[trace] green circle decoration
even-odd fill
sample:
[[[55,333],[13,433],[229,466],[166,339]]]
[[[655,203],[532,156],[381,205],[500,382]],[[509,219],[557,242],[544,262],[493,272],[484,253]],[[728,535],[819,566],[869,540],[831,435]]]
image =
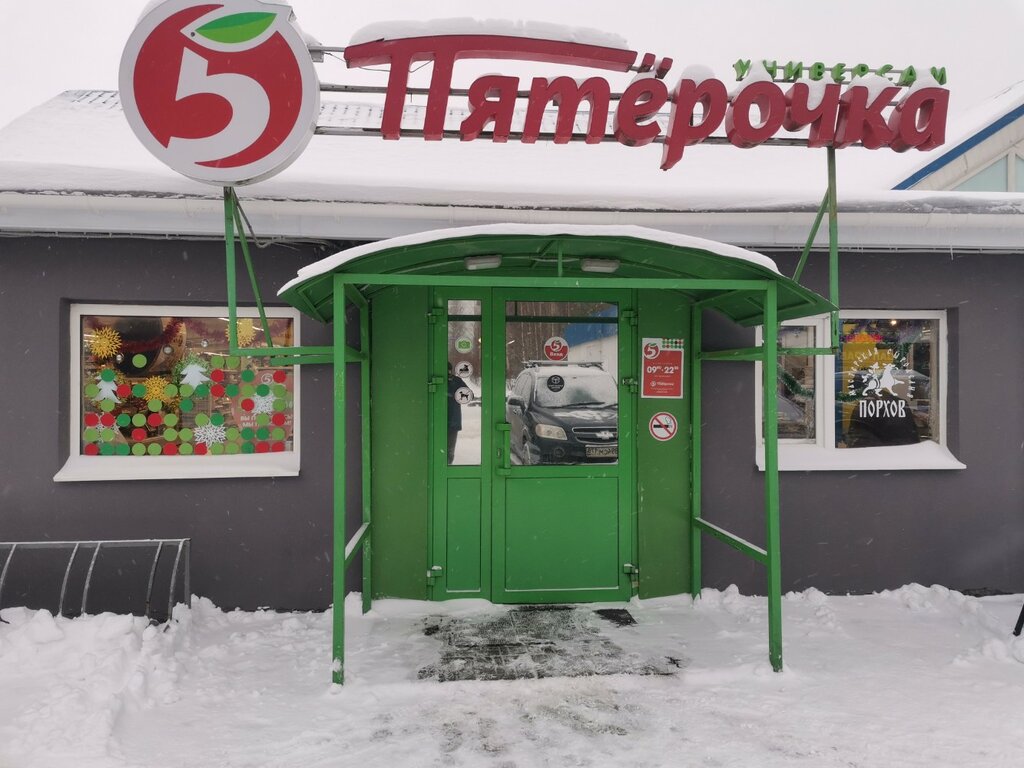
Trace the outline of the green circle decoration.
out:
[[[114,445],[111,443],[105,443],[100,446],[100,454],[105,456],[109,456],[114,455],[115,451]]]
[[[261,413],[256,415],[256,424],[259,426],[265,426],[269,425],[270,421],[270,414]]]
[[[268,440],[270,432],[266,427],[261,427],[256,430],[256,437],[260,440]]]
[[[210,415],[210,423],[216,426],[222,426],[224,423],[224,414],[217,412]]]
[[[141,443],[135,443],[131,448],[132,454],[136,456],[141,456],[145,455],[146,451],[146,446]]]
[[[95,428],[90,427],[84,430],[83,435],[83,439],[87,442],[96,442],[99,438],[99,431]]]
[[[256,388],[253,384],[245,384],[240,388],[240,392],[243,397],[251,398],[255,394]]]
[[[169,427],[173,427],[178,424],[179,420],[178,416],[173,413],[169,413],[164,415],[163,423]]]
[[[254,432],[252,428],[248,427],[244,427],[241,431],[241,436],[243,440],[252,440],[254,436]]]
[[[226,395],[229,397],[237,397],[239,393],[239,388],[237,384],[228,384],[225,389]]]
[[[106,428],[100,431],[100,440],[104,442],[109,442],[114,439],[115,431],[111,428]]]
[[[272,391],[275,396],[281,398],[285,397],[287,393],[287,387],[283,384],[278,384],[276,383],[272,385]]]
[[[219,455],[223,454],[225,449],[223,444],[215,443],[209,446],[209,453],[213,455]]]
[[[211,357],[210,362],[212,369],[219,369],[224,367],[224,357],[217,355]]]
[[[127,427],[131,422],[131,416],[126,413],[122,413],[117,416],[116,423],[119,427]]]
[[[95,383],[91,383],[85,386],[85,394],[89,397],[93,397],[99,393],[99,388]]]
[[[226,445],[226,453],[230,455],[235,455],[239,453],[240,449],[238,443],[230,443]]]
[[[242,453],[247,454],[251,454],[255,452],[255,446],[253,442],[244,442],[241,447]]]
[[[114,408],[116,404],[112,399],[103,399],[99,405],[100,409],[107,413],[111,412]]]
[[[128,456],[131,452],[131,447],[126,443],[120,443],[116,445],[115,453],[119,456]]]
[[[179,439],[184,443],[190,443],[192,440],[194,435],[192,430],[186,427],[181,429],[178,433]]]
[[[181,411],[187,413],[192,411],[194,407],[194,404],[192,400],[187,398],[180,400],[179,407]]]
[[[229,356],[226,361],[225,368],[231,369],[238,368],[240,364],[240,358],[236,356]]]
[[[260,396],[266,396],[270,394],[270,387],[266,384],[259,384],[256,388],[256,393]]]
[[[101,370],[100,377],[104,382],[111,382],[115,380],[116,374],[114,370],[109,368]]]
[[[179,394],[183,397],[190,397],[194,393],[195,389],[192,385],[186,384],[182,384],[178,389]]]
[[[131,392],[134,397],[141,398],[145,396],[146,392],[146,386],[140,383],[137,383],[132,386]]]
[[[271,436],[275,441],[281,441],[285,439],[286,435],[285,429],[281,427],[277,427],[272,431]]]
[[[147,420],[144,414],[140,413],[135,413],[131,418],[131,423],[136,427],[141,427],[146,426]]]
[[[194,451],[193,446],[188,443],[183,443],[179,448],[179,453],[182,455],[192,455]]]
[[[157,443],[153,443],[148,446],[147,451],[149,455],[155,456],[160,454],[162,450],[161,446]]]
[[[141,354],[137,354],[132,357],[132,362],[133,366],[140,369],[145,367],[148,361],[145,355]]]
[[[202,413],[196,415],[195,422],[197,426],[207,426],[210,422],[209,415]]]
[[[169,428],[164,431],[163,435],[163,439],[168,442],[173,442],[177,440],[178,436],[178,432],[173,428]]]
[[[242,381],[246,382],[250,382],[254,381],[255,377],[255,371],[251,369],[247,369],[241,372],[241,377]]]
[[[201,398],[209,396],[210,392],[209,385],[203,384],[195,388],[194,394],[196,398]]]
[[[239,429],[236,427],[229,427],[226,431],[226,439],[233,442],[239,440]]]
[[[163,405],[162,400],[158,399],[150,399],[147,404],[148,410],[154,413],[158,412],[162,409]]]
[[[285,399],[281,398],[276,398],[273,403],[273,409],[277,412],[282,412],[287,408],[287,403]]]
[[[168,384],[164,389],[164,395],[169,398],[173,398],[177,395],[179,390],[177,386],[173,384]]]

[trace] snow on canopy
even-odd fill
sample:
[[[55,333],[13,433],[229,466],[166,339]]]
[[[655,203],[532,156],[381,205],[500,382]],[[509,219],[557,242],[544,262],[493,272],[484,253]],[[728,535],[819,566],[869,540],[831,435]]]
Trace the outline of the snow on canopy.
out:
[[[484,236],[522,235],[540,237],[566,235],[582,237],[623,237],[662,243],[676,247],[696,249],[751,263],[780,275],[774,260],[759,253],[720,242],[632,225],[546,225],[496,224],[427,231],[366,244],[341,251],[298,270],[297,277],[278,290],[279,295],[291,288],[317,276],[329,273],[342,266],[363,257],[383,251],[451,239]]]
[[[388,21],[372,23],[356,31],[352,36],[349,45],[355,45],[371,41],[443,35],[493,35],[542,39],[622,49],[629,49],[628,41],[620,35],[586,27],[575,27],[546,22],[523,20],[491,19],[484,20],[466,17],[438,19],[425,21]]]

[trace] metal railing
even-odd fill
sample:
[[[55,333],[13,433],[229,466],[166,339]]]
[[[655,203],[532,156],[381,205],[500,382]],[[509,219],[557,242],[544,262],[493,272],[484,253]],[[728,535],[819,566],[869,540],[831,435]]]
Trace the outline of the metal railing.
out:
[[[0,542],[0,551],[7,550],[0,573],[0,608],[3,604],[3,589],[17,551],[47,549],[70,549],[71,553],[65,568],[60,593],[57,614],[63,616],[71,573],[80,551],[92,550],[83,586],[80,614],[87,614],[89,594],[94,573],[101,550],[116,548],[156,548],[149,570],[144,615],[147,619],[151,618],[153,603],[153,592],[158,567],[165,548],[174,550],[174,560],[170,576],[167,607],[167,618],[171,617],[177,591],[179,570],[182,574],[183,600],[187,606],[191,606],[190,573],[190,550],[191,538],[172,539],[49,541]]]

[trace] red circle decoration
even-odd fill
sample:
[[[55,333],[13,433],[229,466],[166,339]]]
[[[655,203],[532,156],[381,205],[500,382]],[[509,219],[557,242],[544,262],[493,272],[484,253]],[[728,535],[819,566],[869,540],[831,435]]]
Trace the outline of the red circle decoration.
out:
[[[89,413],[84,415],[84,422],[85,426],[90,427],[96,427],[99,423],[99,418],[97,414],[93,413]]]
[[[112,427],[115,422],[115,418],[112,413],[105,413],[100,416],[100,422],[103,426],[108,427]]]
[[[163,424],[163,413],[152,413],[148,416],[147,421],[150,426],[157,427]]]
[[[278,370],[273,373],[273,380],[277,383],[284,383],[287,378],[287,373],[282,370]]]
[[[286,419],[286,415],[282,412],[278,412],[273,414],[271,418],[272,423],[277,426],[284,426]]]
[[[141,428],[137,428],[132,430],[131,435],[132,439],[136,441],[141,441],[147,438],[147,431]]]
[[[210,372],[210,378],[215,382],[222,382],[224,379],[224,369],[215,369]]]
[[[131,386],[127,384],[119,384],[116,389],[116,393],[118,397],[123,398],[129,397],[131,393]]]
[[[275,442],[271,447],[271,452],[282,452],[285,450],[285,446],[284,442]]]
[[[93,456],[98,455],[99,451],[99,446],[94,443],[90,443],[85,445],[83,450],[86,455]]]
[[[255,406],[254,401],[249,398],[244,398],[240,404],[241,408],[245,411],[252,411]]]
[[[208,450],[206,443],[197,443],[194,448],[194,454],[199,455],[203,455],[207,454]]]
[[[225,387],[220,384],[216,384],[210,387],[210,394],[215,397],[223,397],[225,393]]]
[[[270,451],[270,444],[266,442],[257,442],[255,448],[255,453],[266,453]]]
[[[178,454],[178,448],[176,444],[172,443],[164,443],[162,450],[163,455],[174,455]]]

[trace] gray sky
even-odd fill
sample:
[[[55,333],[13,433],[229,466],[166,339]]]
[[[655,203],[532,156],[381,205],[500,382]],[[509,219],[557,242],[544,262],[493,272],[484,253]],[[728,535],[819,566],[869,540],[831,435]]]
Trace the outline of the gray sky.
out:
[[[723,81],[732,78],[731,63],[740,57],[812,61],[926,66],[944,65],[948,70],[953,112],[970,107],[1024,77],[1024,58],[1017,54],[1024,25],[1024,0],[987,0],[973,4],[957,0],[905,0],[901,2],[821,3],[751,0],[654,0],[641,4],[607,0],[520,0],[513,5],[461,0],[380,0],[360,3],[337,0],[294,0],[292,5],[304,29],[327,45],[345,45],[354,30],[377,21],[459,17],[528,19],[610,31],[624,36],[633,48],[675,58],[677,72],[687,64],[709,64]],[[120,50],[147,0],[0,0],[0,67],[4,84],[0,112],[0,126],[67,89],[116,88]],[[346,73],[340,65],[320,70],[322,80],[351,81],[373,75]]]

